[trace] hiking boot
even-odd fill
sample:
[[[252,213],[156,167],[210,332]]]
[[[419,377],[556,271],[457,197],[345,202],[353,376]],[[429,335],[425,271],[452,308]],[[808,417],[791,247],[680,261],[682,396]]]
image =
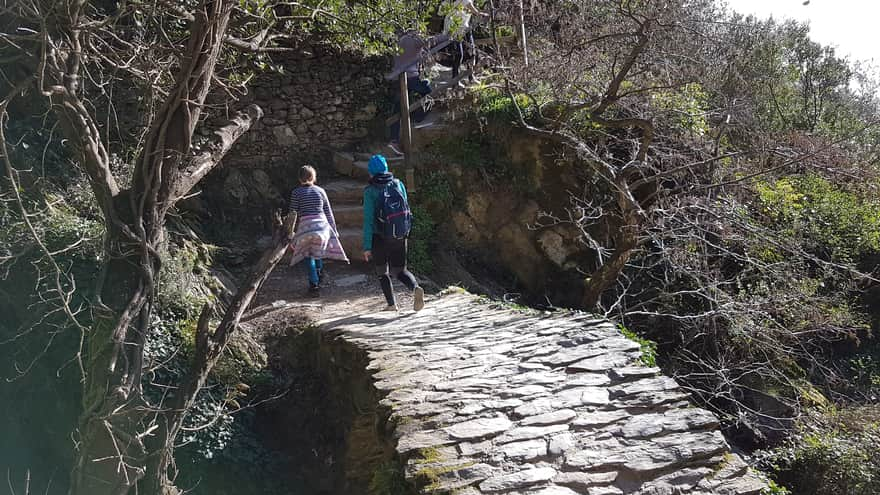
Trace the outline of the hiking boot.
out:
[[[387,146],[397,155],[399,156],[403,156],[404,152],[399,148],[399,143],[392,141],[393,142],[389,142]]]
[[[308,290],[310,295],[318,295],[318,292],[319,294],[321,288],[319,284],[315,284],[310,282],[309,285],[309,290]]]
[[[420,311],[424,306],[424,290],[420,286],[414,287],[413,296],[413,311]]]
[[[398,312],[399,310],[396,304],[392,304],[387,306],[382,310],[385,312]]]

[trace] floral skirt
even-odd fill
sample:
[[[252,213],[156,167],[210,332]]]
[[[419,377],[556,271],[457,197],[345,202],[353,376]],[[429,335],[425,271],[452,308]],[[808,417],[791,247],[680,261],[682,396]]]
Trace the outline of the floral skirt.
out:
[[[300,217],[290,248],[293,254],[289,265],[294,265],[305,258],[328,259],[349,262],[337,234],[324,215],[309,215]]]

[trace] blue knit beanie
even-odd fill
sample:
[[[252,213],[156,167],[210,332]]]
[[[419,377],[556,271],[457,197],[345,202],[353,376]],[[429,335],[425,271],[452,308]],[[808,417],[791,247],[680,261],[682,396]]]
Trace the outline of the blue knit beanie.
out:
[[[386,160],[382,155],[377,154],[371,157],[368,163],[368,171],[370,175],[376,175],[387,172],[388,168]]]

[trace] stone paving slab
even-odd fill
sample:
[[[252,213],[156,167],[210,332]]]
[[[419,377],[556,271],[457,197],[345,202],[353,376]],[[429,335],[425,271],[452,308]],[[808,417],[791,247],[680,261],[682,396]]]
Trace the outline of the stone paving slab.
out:
[[[390,409],[397,452],[407,464],[406,475],[423,493],[557,495],[583,494],[596,495],[629,494],[654,495],[691,494],[758,495],[767,485],[731,450],[720,432],[717,418],[710,412],[690,405],[684,392],[673,379],[661,375],[659,369],[639,365],[639,345],[623,337],[612,323],[589,315],[514,311],[464,293],[450,292],[429,301],[424,311],[346,316],[321,322],[321,328],[366,350],[377,389],[386,394],[381,404]]]

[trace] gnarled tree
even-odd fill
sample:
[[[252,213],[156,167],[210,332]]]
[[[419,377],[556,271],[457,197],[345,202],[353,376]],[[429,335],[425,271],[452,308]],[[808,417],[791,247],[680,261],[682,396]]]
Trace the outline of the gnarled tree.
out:
[[[263,114],[256,105],[239,110],[226,123],[208,115],[206,101],[211,93],[235,96],[248,71],[257,70],[267,53],[290,49],[310,31],[327,42],[357,41],[377,51],[387,46],[394,23],[419,19],[415,7],[387,1],[369,3],[213,0],[159,1],[20,0],[0,5],[0,57],[3,61],[0,112],[3,131],[16,100],[34,102],[59,123],[72,160],[85,171],[105,227],[101,274],[93,293],[83,296],[91,305],[88,319],[67,304],[73,291],[81,291],[59,266],[56,291],[65,313],[82,334],[82,347],[76,352],[82,375],[82,411],[75,434],[76,459],[71,476],[71,494],[174,493],[173,444],[198,393],[260,285],[283,254],[290,225],[279,226],[275,241],[235,296],[218,326],[209,329],[212,308],[206,306],[199,320],[193,362],[187,377],[160,403],[151,403],[143,394],[144,346],[149,333],[166,220],[176,203],[204,178]],[[20,179],[4,132],[1,137],[6,183],[15,192],[29,185]],[[138,111],[119,117],[115,108],[124,102]],[[114,169],[119,157],[128,162],[129,175]],[[18,198],[21,219],[30,218],[24,201]]]

